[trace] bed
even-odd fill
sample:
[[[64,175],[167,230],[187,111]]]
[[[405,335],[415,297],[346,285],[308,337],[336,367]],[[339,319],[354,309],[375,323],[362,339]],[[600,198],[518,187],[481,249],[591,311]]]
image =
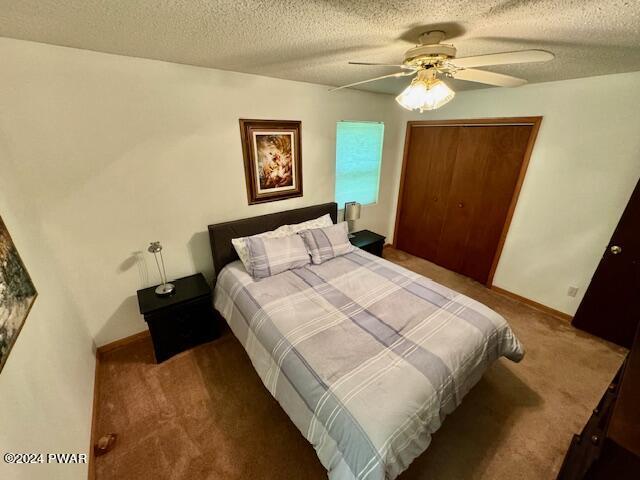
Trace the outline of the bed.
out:
[[[329,213],[334,223],[337,219],[337,204],[331,203],[208,226],[216,275],[214,305],[244,347],[263,383],[316,451],[331,480],[378,480],[395,478],[428,447],[432,435],[494,361],[503,355],[516,363],[524,356],[523,348],[504,318],[484,305],[415,273],[359,249],[318,265],[309,265],[256,281],[246,272],[231,245],[231,238],[256,234],[287,224],[298,223]]]

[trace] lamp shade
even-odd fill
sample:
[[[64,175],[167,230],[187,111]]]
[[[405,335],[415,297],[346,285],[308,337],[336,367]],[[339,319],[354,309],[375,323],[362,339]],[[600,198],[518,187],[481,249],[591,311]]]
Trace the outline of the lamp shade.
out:
[[[344,215],[344,221],[352,221],[360,219],[361,209],[361,204],[356,202],[349,202],[345,204]]]
[[[396,97],[396,101],[403,107],[408,110],[418,110],[422,112],[426,110],[434,110],[444,105],[454,98],[455,92],[449,88],[446,84],[435,77],[435,72],[432,70],[421,70],[418,75],[404,91]]]

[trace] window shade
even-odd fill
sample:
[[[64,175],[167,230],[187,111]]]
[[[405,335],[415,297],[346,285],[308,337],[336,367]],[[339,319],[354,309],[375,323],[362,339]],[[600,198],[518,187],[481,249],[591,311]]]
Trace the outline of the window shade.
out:
[[[354,201],[364,204],[369,204],[377,202],[379,185],[380,168],[382,153],[384,130],[384,124],[376,122],[345,122],[337,122],[336,147],[336,176],[335,197],[339,207],[343,207],[345,202]]]

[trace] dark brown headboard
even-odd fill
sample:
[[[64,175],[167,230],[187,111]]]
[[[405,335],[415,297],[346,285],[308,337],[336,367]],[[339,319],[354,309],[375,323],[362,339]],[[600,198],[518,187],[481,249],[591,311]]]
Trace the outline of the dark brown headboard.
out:
[[[216,277],[224,266],[238,258],[237,254],[231,243],[231,239],[241,237],[253,235],[275,229],[282,225],[299,223],[305,221],[314,219],[329,213],[333,222],[337,224],[337,204],[334,202],[301,208],[243,219],[216,224],[208,226],[211,248]]]

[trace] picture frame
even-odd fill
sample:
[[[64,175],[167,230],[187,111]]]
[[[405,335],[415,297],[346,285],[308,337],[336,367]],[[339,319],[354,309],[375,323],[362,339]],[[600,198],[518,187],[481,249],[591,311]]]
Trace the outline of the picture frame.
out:
[[[303,196],[302,175],[301,132],[301,121],[270,120],[240,119],[240,126],[248,204],[256,204]]]
[[[1,372],[20,333],[37,296],[37,291],[16,248],[4,222],[0,216],[0,370]]]

